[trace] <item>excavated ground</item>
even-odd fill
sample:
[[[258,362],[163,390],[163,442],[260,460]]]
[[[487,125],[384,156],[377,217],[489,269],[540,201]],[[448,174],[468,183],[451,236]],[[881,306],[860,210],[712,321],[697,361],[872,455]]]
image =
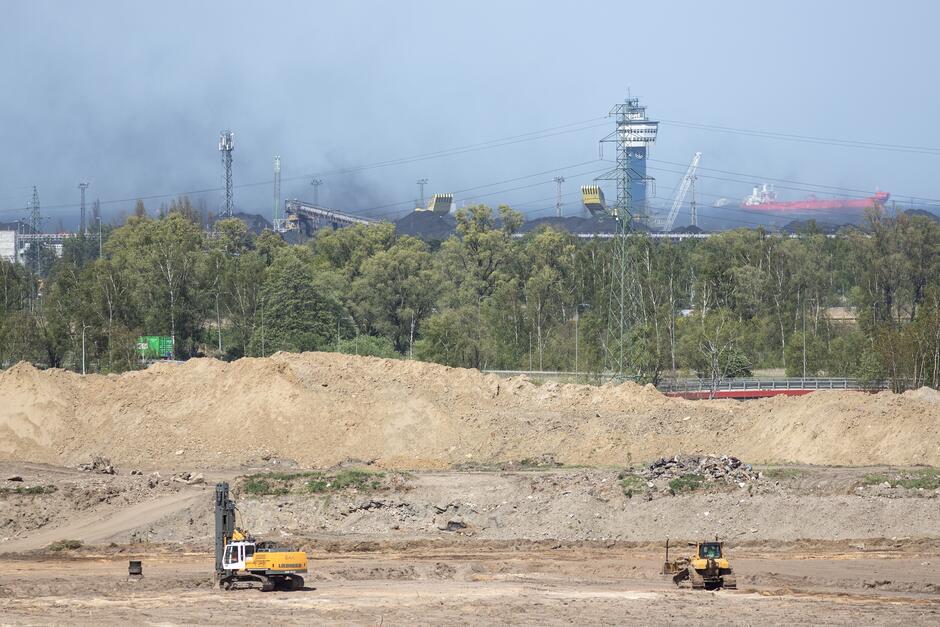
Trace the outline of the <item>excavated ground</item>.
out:
[[[5,491],[0,497],[0,615],[2,624],[215,624],[240,620],[248,612],[261,612],[289,625],[313,622],[466,624],[468,617],[487,623],[672,624],[703,608],[726,624],[853,624],[930,624],[940,618],[940,492],[872,484],[871,476],[893,477],[924,469],[787,467],[758,469],[764,477],[746,486],[710,484],[691,493],[641,492],[628,497],[616,471],[578,468],[398,473],[384,472],[363,485],[314,494],[305,489],[308,471],[276,465],[208,472],[203,483],[191,485],[168,479],[183,469],[163,469],[159,479],[149,475],[104,475],[67,468],[13,462],[0,464],[0,475],[22,477],[23,482],[3,482],[3,487],[44,487],[44,494]],[[211,587],[211,509],[213,482],[230,480],[239,503],[240,521],[258,535],[304,548],[312,557],[306,590],[296,593],[223,593]],[[737,592],[701,593],[678,589],[658,574],[666,535],[676,544],[717,534],[728,541],[741,589]],[[262,476],[272,488],[287,486],[288,494],[249,495],[245,488]],[[128,581],[127,561],[143,559],[145,578]],[[82,541],[77,549],[51,550],[61,539]],[[303,475],[303,479],[281,484],[272,477]]]
[[[202,359],[118,376],[86,376],[19,365],[0,375],[0,624],[221,624],[260,615],[280,623],[401,624],[675,624],[707,616],[722,624],[936,624],[940,620],[940,474],[940,394],[923,389],[901,395],[834,392],[750,402],[695,402],[666,398],[650,387],[535,384],[523,378],[505,379],[429,364],[311,353],[225,363]],[[312,557],[307,589],[294,593],[221,592],[211,587],[213,484],[229,480],[239,507],[240,524],[259,536],[304,548]],[[717,535],[727,541],[738,576],[738,592],[703,593],[677,589],[659,574],[664,540],[678,546]],[[662,456],[702,454],[734,455],[754,467],[723,478],[691,481],[674,468],[661,477],[639,467]],[[97,455],[109,458],[118,471],[113,475],[78,469]],[[128,580],[127,560],[144,560],[144,579]]]

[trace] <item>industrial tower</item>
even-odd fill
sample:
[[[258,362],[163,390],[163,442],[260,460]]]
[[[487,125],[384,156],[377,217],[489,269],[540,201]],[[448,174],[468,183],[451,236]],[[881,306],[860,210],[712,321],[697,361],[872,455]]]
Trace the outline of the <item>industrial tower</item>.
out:
[[[556,217],[561,219],[562,215],[563,202],[562,199],[562,185],[565,181],[565,178],[562,176],[558,176],[553,179],[557,186],[556,207],[555,205],[556,213]]]
[[[233,213],[233,190],[232,167],[232,153],[234,149],[234,133],[229,130],[224,130],[220,132],[219,146],[219,150],[222,154],[222,159],[225,195],[225,202],[222,213],[227,217],[231,217]]]
[[[86,218],[86,208],[85,199],[86,191],[89,186],[89,182],[80,182],[78,186],[80,190],[81,199],[80,202],[80,216],[79,235],[87,235]]]
[[[274,195],[273,218],[273,224],[276,230],[280,222],[281,187],[281,170],[280,157],[275,155],[274,160]]]
[[[636,215],[641,220],[646,220],[646,186],[651,179],[646,174],[647,150],[655,142],[658,130],[658,122],[649,120],[646,115],[646,106],[640,106],[637,98],[629,98],[611,108],[609,116],[615,118],[615,130],[601,140],[601,144],[613,142],[616,146],[616,166],[611,170],[595,179],[616,181],[617,193],[616,203],[608,208],[608,212],[617,222],[617,232],[611,246],[611,263],[610,292],[608,312],[608,326],[604,341],[607,370],[617,374],[624,373],[626,342],[629,324],[628,283],[628,258],[627,235],[632,217]]]

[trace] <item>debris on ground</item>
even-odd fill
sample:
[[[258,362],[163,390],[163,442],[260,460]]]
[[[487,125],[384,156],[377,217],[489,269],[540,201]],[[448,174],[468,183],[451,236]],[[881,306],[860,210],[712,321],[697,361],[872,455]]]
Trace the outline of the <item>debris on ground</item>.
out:
[[[674,495],[685,492],[690,492],[719,485],[751,489],[762,477],[761,472],[755,472],[751,466],[732,456],[700,455],[677,455],[670,458],[659,458],[643,468],[624,471],[619,476],[621,486],[628,498],[637,493],[645,493],[648,499],[657,493]]]
[[[79,465],[79,468],[84,471],[95,472],[102,474],[114,475],[118,472],[112,464],[110,459],[100,456],[93,456],[92,461],[88,463],[83,463]]]
[[[204,477],[201,473],[194,474],[187,472],[179,473],[170,478],[171,480],[176,482],[188,484],[188,485],[201,484],[205,482]]]
[[[7,481],[16,482],[21,482],[23,481],[23,477],[19,475],[14,475],[7,478]]]
[[[751,466],[743,463],[740,459],[729,455],[716,456],[710,455],[698,456],[678,455],[671,458],[661,458],[653,462],[639,474],[650,480],[663,478],[672,479],[692,474],[701,476],[706,481],[722,481],[729,483],[751,482],[759,478],[759,473],[754,473]]]

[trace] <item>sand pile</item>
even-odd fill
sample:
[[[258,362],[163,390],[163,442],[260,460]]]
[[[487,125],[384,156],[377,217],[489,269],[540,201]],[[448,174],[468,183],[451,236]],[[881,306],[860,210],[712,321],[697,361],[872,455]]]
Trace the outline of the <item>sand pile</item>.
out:
[[[523,377],[510,379],[426,363],[377,359],[326,353],[308,353],[244,359],[230,363],[201,359],[120,375],[81,375],[20,365],[0,374],[0,458],[72,464],[103,454],[120,467],[222,467],[273,457],[291,459],[308,466],[327,466],[352,458],[391,467],[432,468],[467,463],[495,463],[550,455],[563,463],[619,466],[677,454],[728,454],[753,462],[798,462],[853,465],[922,463],[940,465],[940,414],[935,403],[905,395],[821,392],[793,399],[779,397],[756,402],[692,401],[666,398],[652,388],[630,384],[601,386],[547,384],[538,386]]]

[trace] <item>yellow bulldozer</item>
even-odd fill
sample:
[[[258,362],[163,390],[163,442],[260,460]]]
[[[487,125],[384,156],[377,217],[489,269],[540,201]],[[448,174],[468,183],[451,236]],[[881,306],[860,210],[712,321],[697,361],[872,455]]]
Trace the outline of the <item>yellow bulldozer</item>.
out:
[[[688,543],[690,547],[695,547],[695,553],[670,560],[669,552],[670,547],[668,538],[666,544],[666,555],[662,571],[663,575],[670,576],[678,588],[688,583],[695,590],[737,589],[736,579],[721,542],[717,540],[713,542]]]
[[[229,496],[229,485],[224,482],[216,485],[215,498],[215,570],[217,583],[223,590],[246,589],[258,589],[262,591],[281,590],[301,590],[304,584],[303,574],[307,573],[307,556],[305,552],[280,547],[270,542],[258,542],[248,533],[235,526],[235,503]]]

